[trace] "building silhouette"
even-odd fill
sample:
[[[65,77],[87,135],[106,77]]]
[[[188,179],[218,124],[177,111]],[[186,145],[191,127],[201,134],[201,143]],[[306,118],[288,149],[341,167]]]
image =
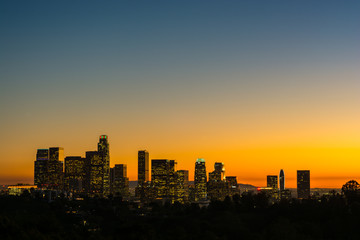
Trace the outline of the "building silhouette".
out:
[[[280,172],[279,176],[280,190],[281,191],[285,190],[285,177],[283,169],[281,169]]]
[[[149,153],[145,150],[142,150],[138,151],[138,186],[140,187],[145,183],[149,181]]]
[[[114,167],[110,169],[110,173],[111,193],[115,196],[128,197],[129,195],[129,179],[127,176],[127,165],[125,164],[115,164],[115,166]]]
[[[205,160],[201,158],[198,158],[195,163],[195,167],[194,184],[194,195],[195,201],[199,201],[207,199],[207,180],[206,171]]]
[[[169,181],[170,165],[170,161],[167,159],[153,159],[151,162],[151,182],[155,190],[155,198],[166,198],[168,197],[170,188],[169,187]]]
[[[38,149],[37,151],[36,160],[34,163],[34,186],[35,184],[38,188],[42,188],[47,186],[47,169],[49,158],[49,149]]]
[[[297,192],[298,198],[302,199],[306,199],[310,197],[310,170],[298,170],[297,173]]]
[[[86,190],[86,183],[87,179],[86,168],[86,158],[83,158],[79,156],[69,156],[65,158],[65,162],[64,183],[64,190],[69,192],[76,193],[84,193]]]
[[[214,171],[209,173],[209,180],[207,184],[207,196],[212,200],[223,200],[228,194],[228,189],[227,184],[225,180],[225,168],[224,163],[220,162],[216,162],[214,165]]]
[[[103,195],[106,196],[110,194],[110,160],[109,147],[108,136],[106,135],[101,135],[99,138],[98,148],[98,152],[102,163],[103,165],[103,180],[102,178],[103,184]]]
[[[63,188],[63,177],[64,153],[64,149],[60,147],[51,147],[53,148],[49,148],[49,159],[47,165],[47,188],[49,189],[58,190],[62,190]]]
[[[176,172],[176,201],[177,201],[183,204],[188,202],[189,200],[189,174],[188,170],[179,170],[177,171]]]
[[[279,189],[278,188],[278,176],[276,175],[268,175],[267,178],[267,187],[269,187],[275,190]]]
[[[226,176],[226,181],[228,189],[228,196],[240,195],[240,189],[237,181],[237,177],[235,176]]]

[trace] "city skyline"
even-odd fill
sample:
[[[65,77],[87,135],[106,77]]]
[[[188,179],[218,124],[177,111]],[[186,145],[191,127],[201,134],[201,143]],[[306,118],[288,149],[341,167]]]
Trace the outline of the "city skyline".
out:
[[[237,177],[238,182],[266,187],[266,175],[278,175],[280,169],[284,169],[287,187],[296,188],[297,169],[311,169],[311,187],[339,188],[350,179],[360,179],[360,118],[359,105],[360,73],[358,65],[360,61],[359,2],[340,3],[330,0],[291,2],[283,0],[274,2],[264,1],[183,1],[179,2],[159,1],[155,2],[141,1],[75,2],[71,1],[51,2],[42,0],[35,2],[20,0],[0,2],[0,27],[2,34],[0,41],[0,127],[0,184],[32,183],[33,179],[33,163],[36,150],[47,146],[61,146],[66,156],[84,156],[85,151],[96,150],[92,140],[103,133],[111,136],[111,168],[116,164],[126,164],[129,180],[137,180],[137,150],[146,149],[150,152],[150,159],[176,159],[179,169],[188,169],[189,180],[194,178],[194,161],[198,158],[205,158],[208,171],[217,162],[225,162],[227,175]]]

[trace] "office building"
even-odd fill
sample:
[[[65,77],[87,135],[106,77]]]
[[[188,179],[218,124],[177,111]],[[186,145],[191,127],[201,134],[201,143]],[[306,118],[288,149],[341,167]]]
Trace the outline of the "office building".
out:
[[[280,191],[286,190],[285,189],[285,177],[283,169],[281,169],[280,172],[279,177],[280,187]]]
[[[64,190],[69,192],[76,193],[81,193],[85,192],[86,188],[86,172],[87,174],[86,167],[86,158],[83,158],[79,156],[69,156],[65,158],[65,162],[64,183]]]
[[[149,177],[149,153],[145,150],[142,150],[138,151],[138,186],[142,187],[142,184],[147,182],[150,180]]]
[[[223,200],[228,194],[228,189],[227,185],[225,181],[225,168],[224,163],[220,162],[216,162],[214,165],[214,171],[209,173],[209,180],[207,186],[207,195],[209,199],[214,200]]]
[[[206,171],[205,160],[200,158],[196,160],[195,165],[194,187],[195,189],[194,188],[195,201],[207,200],[207,178]]]
[[[127,165],[125,164],[115,164],[115,166],[114,167],[110,169],[110,173],[111,193],[115,196],[128,197],[129,195],[129,180],[127,176]]]
[[[34,184],[39,188],[43,188],[47,186],[47,166],[49,158],[49,149],[38,149],[37,151],[36,160],[34,163]]]
[[[176,201],[177,201],[183,204],[189,201],[189,174],[188,170],[180,170],[176,171]]]
[[[235,176],[226,176],[226,181],[228,189],[228,194],[229,196],[240,195],[240,189],[237,181],[237,177]]]
[[[152,184],[155,189],[155,198],[167,198],[169,194],[169,181],[170,165],[170,161],[166,159],[153,159],[151,162],[151,180]]]
[[[64,175],[63,171],[64,159],[64,149],[60,147],[51,147],[53,148],[49,148],[49,159],[47,165],[47,187],[48,189],[61,190],[63,189],[63,179]]]
[[[104,196],[108,196],[110,193],[110,160],[109,147],[108,136],[106,135],[101,135],[99,138],[98,148],[98,152],[103,166],[103,194]]]
[[[276,175],[268,175],[267,178],[267,187],[269,187],[275,190],[279,189],[278,188],[278,176]]]
[[[298,170],[297,173],[297,192],[298,198],[302,199],[306,199],[310,197],[310,170]]]
[[[89,196],[93,196],[104,197],[104,166],[103,161],[100,155],[97,151],[90,151],[86,152],[86,163],[88,166],[88,186],[86,187],[89,194]]]

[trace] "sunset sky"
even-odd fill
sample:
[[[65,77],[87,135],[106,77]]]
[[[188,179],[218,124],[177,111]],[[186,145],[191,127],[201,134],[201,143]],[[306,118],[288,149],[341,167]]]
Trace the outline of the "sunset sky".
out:
[[[99,134],[108,134],[110,144],[111,164],[127,163],[129,180],[137,180],[137,150],[148,149],[151,159],[160,158],[177,159],[179,169],[188,169],[192,182],[196,158],[205,158],[207,171],[213,171],[214,162],[225,162],[226,176],[238,176],[238,182],[266,186],[266,175],[279,174],[280,168],[285,170],[286,187],[296,187],[296,170],[309,169],[311,173],[311,187],[341,187],[348,179],[360,180],[360,1],[305,0],[299,1],[270,1],[266,0],[230,1],[197,0],[167,1],[33,1],[7,0],[0,2],[0,144],[0,184],[33,183],[33,167],[37,149],[57,146],[64,147],[66,156],[85,156],[85,151],[96,150]]]

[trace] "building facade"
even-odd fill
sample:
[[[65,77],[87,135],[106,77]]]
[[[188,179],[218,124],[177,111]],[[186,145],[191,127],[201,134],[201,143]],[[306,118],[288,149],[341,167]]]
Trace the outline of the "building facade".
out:
[[[298,198],[302,199],[306,199],[310,197],[310,170],[298,170],[297,173],[297,194]]]
[[[207,180],[206,169],[205,160],[200,158],[196,160],[195,165],[194,185],[194,195],[195,201],[199,201],[207,199]]]
[[[110,169],[110,173],[111,193],[115,196],[128,197],[129,195],[129,180],[127,176],[127,165],[125,164],[115,164],[115,166],[114,167]]]

